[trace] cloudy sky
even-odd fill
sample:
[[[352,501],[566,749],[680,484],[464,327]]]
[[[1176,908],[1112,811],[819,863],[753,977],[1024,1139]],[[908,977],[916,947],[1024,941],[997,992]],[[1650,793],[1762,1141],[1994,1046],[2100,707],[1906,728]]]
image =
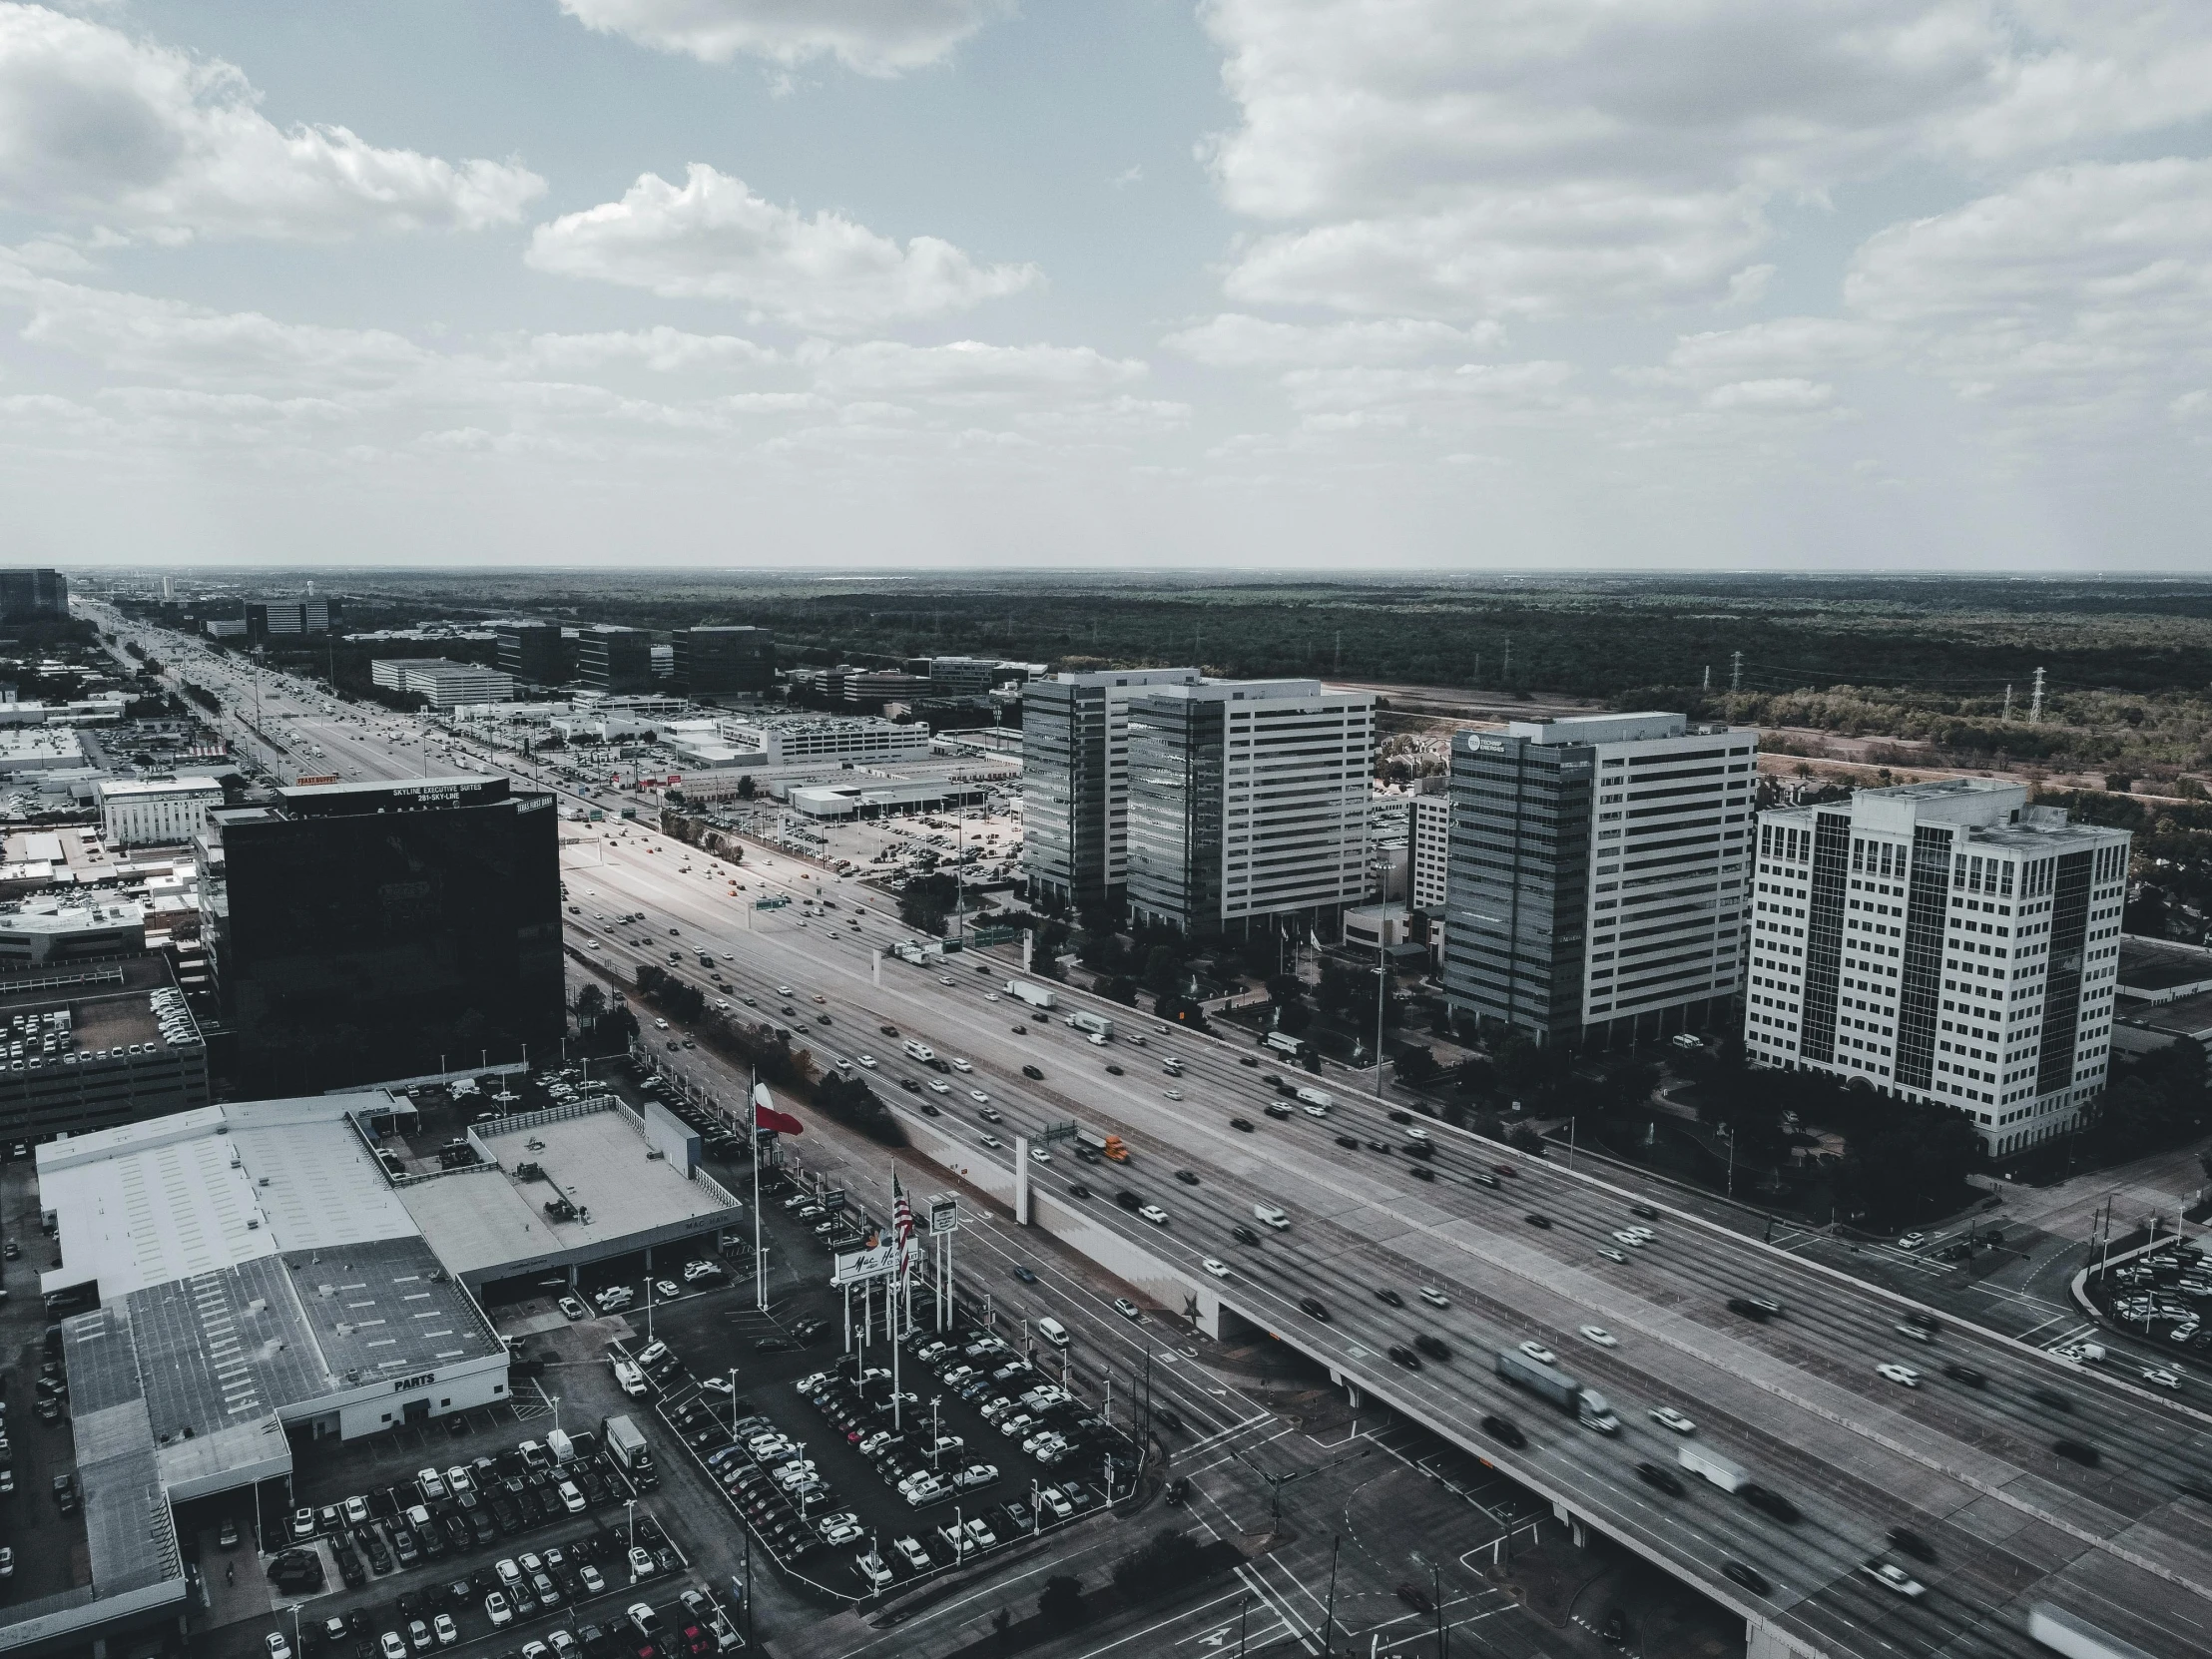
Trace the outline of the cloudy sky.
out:
[[[1243,567],[1626,567],[2205,570],[2212,473],[2212,7],[2203,0],[191,0],[0,4],[0,543],[12,561]]]

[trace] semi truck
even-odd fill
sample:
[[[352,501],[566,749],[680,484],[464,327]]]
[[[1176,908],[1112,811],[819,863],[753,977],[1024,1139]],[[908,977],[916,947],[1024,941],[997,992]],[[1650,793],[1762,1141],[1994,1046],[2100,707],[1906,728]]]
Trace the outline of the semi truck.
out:
[[[659,1483],[650,1448],[646,1438],[627,1414],[603,1417],[601,1424],[601,1437],[609,1453],[625,1471],[635,1486],[641,1491],[654,1489]]]
[[[1692,1443],[1684,1443],[1678,1447],[1677,1461],[1684,1469],[1731,1493],[1740,1492],[1749,1482],[1749,1474],[1741,1466],[1712,1450]]]
[[[1114,1028],[1111,1018],[1078,1008],[1067,1014],[1065,1024],[1070,1028],[1089,1033],[1094,1040],[1102,1041],[1112,1038]]]
[[[2152,1659],[2146,1651],[2111,1635],[2048,1602],[2036,1602],[2029,1607],[2028,1629],[2030,1637],[2042,1646],[2069,1659]]]
[[[1325,1115],[1334,1104],[1333,1097],[1328,1091],[1308,1086],[1296,1090],[1295,1095],[1311,1116]]]
[[[1270,1031],[1265,1038],[1265,1046],[1271,1049],[1295,1056],[1303,1054],[1308,1045],[1300,1038],[1281,1031]]]
[[[1579,1423],[1607,1434],[1618,1433],[1620,1424],[1603,1395],[1554,1367],[1543,1365],[1516,1351],[1497,1351],[1494,1370],[1507,1381],[1533,1391],[1563,1410],[1574,1412]]]
[[[1099,1158],[1118,1163],[1128,1162],[1131,1156],[1119,1135],[1105,1134],[1079,1127],[1076,1134],[1078,1156],[1091,1163]]]
[[[1037,1009],[1049,1011],[1056,1007],[1056,994],[1053,990],[1023,981],[1009,979],[1005,985],[1005,993]]]

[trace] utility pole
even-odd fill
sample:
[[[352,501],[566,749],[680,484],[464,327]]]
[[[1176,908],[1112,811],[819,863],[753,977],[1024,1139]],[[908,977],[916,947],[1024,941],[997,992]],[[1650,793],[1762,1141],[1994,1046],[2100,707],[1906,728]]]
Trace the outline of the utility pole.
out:
[[[1711,689],[1711,680],[1712,676],[1711,665],[1707,664],[1703,668],[1702,691],[1709,693]]]
[[[1333,1535],[1330,1581],[1325,1619],[1323,1659],[1331,1659],[1333,1651],[1334,1606],[1341,1535]]]
[[[2029,721],[2031,725],[2039,724],[2042,717],[2045,683],[2045,671],[2041,666],[2033,670]]]
[[[2007,682],[2004,689],[2002,720],[2005,724],[2009,722],[2012,703],[2013,689],[2012,684]]]
[[[1731,665],[1730,688],[1731,693],[1741,692],[1743,654],[1740,649],[1731,653]]]

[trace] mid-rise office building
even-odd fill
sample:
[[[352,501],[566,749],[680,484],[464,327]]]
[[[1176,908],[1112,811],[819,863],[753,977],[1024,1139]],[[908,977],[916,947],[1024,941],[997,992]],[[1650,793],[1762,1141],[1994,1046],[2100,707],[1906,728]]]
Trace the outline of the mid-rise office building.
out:
[[[199,778],[104,780],[95,786],[95,796],[101,812],[105,838],[111,846],[154,844],[185,844],[203,828],[209,811],[223,805],[226,793],[215,779]]]
[[[0,1142],[39,1142],[63,1133],[76,1135],[207,1105],[211,1092],[206,1044],[162,953],[143,950],[144,923],[135,906],[108,905],[103,911],[128,910],[131,916],[67,914],[15,919],[0,928]]]
[[[651,634],[643,630],[601,625],[580,631],[576,641],[578,678],[586,689],[604,694],[641,693],[655,690]]]
[[[2079,1127],[2084,1106],[2108,1084],[2117,957],[2131,836],[2126,830],[2071,823],[2061,809],[2030,807],[2025,786],[1984,779],[1957,779],[1857,793],[1850,801],[1766,812],[1760,819],[1744,1033],[1749,1057],[1766,1065],[1828,1072],[1904,1098],[1958,1107],[1975,1123],[1985,1152],[1997,1156]]]
[[[1128,717],[1130,698],[1156,686],[1197,684],[1201,677],[1195,667],[1063,674],[1030,683],[1023,707],[1023,866],[1032,898],[1068,904],[1080,910],[1119,905],[1126,893],[1128,860]]]
[[[247,636],[254,641],[278,641],[324,635],[341,622],[340,602],[309,597],[300,600],[249,602],[246,607]]]
[[[37,622],[63,622],[69,619],[67,579],[54,569],[18,568],[0,570],[0,626]]]
[[[518,682],[538,687],[551,687],[565,684],[574,670],[572,645],[558,624],[508,624],[496,629],[499,670]]]
[[[1450,797],[1446,791],[1411,796],[1408,806],[1408,901],[1410,908],[1421,911],[1440,921],[1446,908],[1449,864]]]
[[[925,671],[935,698],[987,697],[1001,674],[1000,666],[995,660],[958,656],[942,656],[928,659]]]
[[[773,630],[749,626],[711,626],[677,631],[673,644],[673,677],[694,700],[762,696],[773,689],[775,682],[775,650]]]
[[[506,779],[466,777],[282,789],[275,807],[217,812],[201,856],[203,928],[221,1004],[236,1036],[240,1080],[254,1094],[303,1093],[557,1051],[565,1027],[556,818],[551,796],[511,794]]]
[[[389,690],[423,696],[430,708],[442,713],[463,706],[511,702],[514,698],[514,682],[508,674],[486,667],[439,658],[378,659],[372,663],[372,683]]]
[[[1740,989],[1756,764],[1756,734],[1749,729],[1690,725],[1681,714],[1639,713],[1511,724],[1505,732],[1460,732],[1452,744],[1444,987],[1453,1010],[1522,1029],[1540,1042],[1601,1042],[1729,1020]]]
[[[1365,901],[1375,700],[1366,693],[1327,692],[1313,680],[1201,682],[1140,690],[1129,702],[1127,749],[1127,899],[1133,921],[1169,924],[1192,936],[1249,935],[1257,922],[1272,925],[1293,917],[1332,931],[1344,907]]]

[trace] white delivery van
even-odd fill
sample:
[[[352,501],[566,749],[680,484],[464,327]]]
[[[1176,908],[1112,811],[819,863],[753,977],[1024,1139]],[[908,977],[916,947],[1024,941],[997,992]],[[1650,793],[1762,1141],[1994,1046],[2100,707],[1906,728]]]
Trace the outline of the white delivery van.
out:
[[[1290,1219],[1285,1211],[1278,1207],[1266,1204],[1256,1204],[1253,1211],[1255,1218],[1276,1231],[1288,1230]]]
[[[1066,1330],[1055,1320],[1048,1316],[1037,1321],[1037,1331],[1044,1340],[1058,1348],[1065,1349],[1068,1345],[1069,1339]]]

